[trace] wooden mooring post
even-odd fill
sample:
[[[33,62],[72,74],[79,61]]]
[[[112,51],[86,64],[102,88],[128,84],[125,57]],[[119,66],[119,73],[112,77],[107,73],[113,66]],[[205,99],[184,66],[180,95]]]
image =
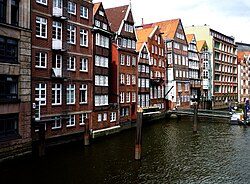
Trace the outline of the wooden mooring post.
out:
[[[84,118],[86,119],[84,119],[85,125],[84,140],[84,145],[87,146],[90,144],[90,140],[89,125],[89,119]]]
[[[40,123],[39,126],[39,135],[38,146],[37,144],[38,148],[38,156],[41,157],[45,155],[45,146],[46,148],[45,141],[45,123]]]
[[[197,125],[198,127],[197,123],[198,119],[197,121],[198,117],[198,113],[197,102],[195,102],[194,105],[194,113],[193,122],[194,120],[193,127],[193,132],[197,132]]]
[[[142,133],[141,135],[142,124],[143,110],[144,109],[140,108],[137,110],[137,114],[136,129],[136,136],[135,151],[135,160],[141,160],[142,144]]]

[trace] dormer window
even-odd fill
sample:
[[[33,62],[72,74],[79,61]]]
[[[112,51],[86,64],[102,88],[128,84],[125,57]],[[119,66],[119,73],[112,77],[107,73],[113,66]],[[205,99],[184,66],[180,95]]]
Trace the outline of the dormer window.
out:
[[[99,10],[99,15],[104,16],[104,12],[101,10]]]
[[[99,20],[95,20],[95,26],[100,27],[100,21]]]
[[[128,32],[133,33],[133,26],[126,23],[125,24],[125,31]]]

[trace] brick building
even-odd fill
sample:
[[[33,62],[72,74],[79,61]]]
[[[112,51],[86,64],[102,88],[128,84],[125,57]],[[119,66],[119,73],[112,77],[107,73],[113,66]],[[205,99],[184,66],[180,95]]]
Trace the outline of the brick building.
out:
[[[91,64],[93,63],[92,54],[92,35],[93,11],[93,5],[92,1],[72,0],[55,0],[53,1],[43,0],[32,1],[32,21],[34,26],[32,26],[32,102],[37,105],[39,113],[33,112],[33,126],[34,140],[37,140],[37,128],[45,125],[45,139],[50,142],[67,135],[71,139],[65,139],[66,142],[72,139],[72,135],[82,137],[84,131],[85,119],[89,119],[89,128],[92,129],[92,125],[93,93],[93,70]]]
[[[112,75],[111,75],[113,86],[111,92],[113,95],[112,100],[115,104],[118,100],[119,112],[119,119],[121,126],[126,125],[130,126],[131,122],[135,122],[137,115],[137,97],[138,93],[137,80],[138,76],[137,67],[137,58],[138,54],[136,51],[136,40],[137,42],[136,34],[134,26],[134,21],[133,16],[130,5],[123,6],[107,9],[105,11],[111,26],[111,30],[115,33],[115,37],[113,41],[112,50]]]
[[[163,40],[162,35],[158,26],[153,27],[138,29],[136,31],[138,39],[137,45],[139,50],[140,50],[139,57],[138,67],[139,77],[138,85],[139,89],[139,93],[138,100],[143,107],[148,106],[156,106],[165,111],[166,107],[165,95],[166,75],[166,70],[165,45]],[[148,92],[149,89],[149,95],[140,93]],[[148,50],[148,53],[144,52]],[[141,43],[141,47],[139,47]]]
[[[173,20],[168,20],[154,23],[150,24],[143,25],[144,28],[159,26],[160,30],[163,34],[163,38],[165,42],[166,46],[167,62],[166,69],[167,73],[166,84],[166,93],[168,93],[166,97],[168,102],[168,109],[171,109],[176,106],[179,106],[188,108],[190,105],[190,84],[188,72],[189,71],[188,58],[188,44],[185,35],[181,19],[171,19]]]
[[[23,1],[13,0],[11,1],[0,1],[0,69],[0,162],[15,157],[26,154],[31,153],[31,74],[31,52],[30,7],[30,0]]]
[[[93,123],[93,134],[97,130],[108,128],[119,128],[119,124],[117,119],[118,109],[117,102],[115,103],[110,101],[112,97],[111,90],[113,86],[111,82],[111,78],[110,78],[112,70],[111,71],[112,57],[112,40],[113,34],[111,31],[107,17],[104,9],[102,3],[94,3],[94,16],[93,39],[93,73],[94,85],[93,92],[94,96],[93,97],[94,100],[92,117]]]

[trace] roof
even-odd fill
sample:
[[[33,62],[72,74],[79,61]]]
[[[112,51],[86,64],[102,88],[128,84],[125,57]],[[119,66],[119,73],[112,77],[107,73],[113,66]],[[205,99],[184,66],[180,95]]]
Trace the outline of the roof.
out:
[[[155,28],[154,27],[150,27],[150,28],[137,29],[136,32],[138,39],[137,43],[138,42],[147,42],[149,37]]]
[[[97,2],[99,3],[94,3],[93,12],[94,16],[95,15],[101,4],[101,2]]]
[[[196,41],[196,44],[198,52],[200,52],[204,45],[207,45],[205,40],[198,40],[200,41]]]
[[[244,58],[244,56],[250,56],[250,52],[243,52],[245,51],[241,52],[239,51],[237,52],[238,62],[241,62]]]
[[[128,9],[129,7],[129,5],[125,5],[123,6],[117,7],[106,9],[105,10],[107,17],[110,23],[111,30],[114,32],[118,32],[119,29],[121,25],[122,21],[125,17]]]
[[[194,34],[186,34],[186,38],[188,43],[190,43],[192,40],[194,36]]]
[[[173,39],[175,36],[176,31],[178,27],[180,20],[181,19],[171,19],[173,20],[169,20],[153,23],[144,25],[145,28],[150,27],[156,27],[154,26],[158,25],[161,31],[162,32],[164,33],[163,38],[164,39]]]
[[[142,47],[143,47],[144,42],[137,42],[136,45],[136,51],[139,52],[140,52]]]

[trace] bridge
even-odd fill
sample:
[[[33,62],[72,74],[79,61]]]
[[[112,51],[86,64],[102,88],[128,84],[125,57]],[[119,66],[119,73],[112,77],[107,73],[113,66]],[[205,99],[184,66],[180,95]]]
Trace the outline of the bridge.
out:
[[[231,118],[232,115],[227,111],[214,110],[198,109],[198,116],[203,117],[201,116],[206,117],[212,117],[223,118],[227,118],[227,119]],[[174,114],[178,116],[184,116],[182,115],[193,116],[194,114],[194,109],[188,109],[178,108],[178,110],[176,110],[168,111],[167,113],[171,115],[172,114]]]

